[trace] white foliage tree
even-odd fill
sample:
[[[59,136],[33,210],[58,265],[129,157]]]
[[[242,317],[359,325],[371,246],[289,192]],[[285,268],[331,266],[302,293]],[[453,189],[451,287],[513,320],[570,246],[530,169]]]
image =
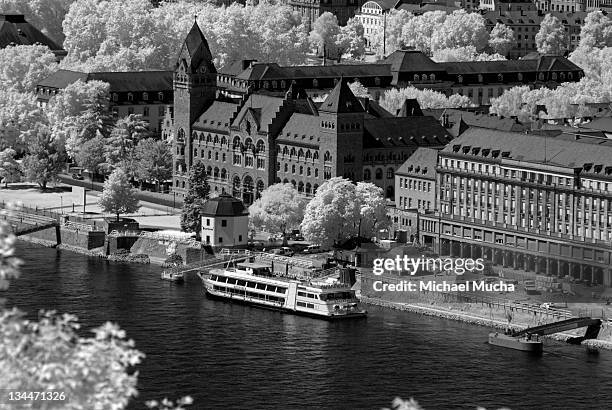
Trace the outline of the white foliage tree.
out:
[[[335,56],[338,51],[337,46],[337,40],[340,33],[340,29],[337,18],[336,16],[329,12],[325,12],[318,17],[312,24],[312,30],[310,33],[310,40],[312,45],[319,50],[319,52],[324,54],[325,57],[330,56]]]
[[[11,88],[20,92],[33,92],[38,82],[56,71],[58,67],[55,56],[47,46],[39,45],[19,45],[17,46],[9,46],[0,50],[0,61],[2,61],[0,68],[0,88],[6,89]]]
[[[506,60],[505,56],[498,54],[479,53],[474,46],[465,46],[467,47],[462,47],[446,49],[439,49],[434,51],[432,59],[437,62],[448,62],[471,61],[489,61]]]
[[[118,222],[120,214],[136,212],[139,208],[139,202],[136,196],[135,190],[130,183],[126,173],[119,168],[114,170],[105,182],[103,191],[99,201],[99,204],[104,212],[115,214]]]
[[[588,13],[581,28],[579,48],[590,48],[595,47],[599,48],[610,47],[612,46],[612,20],[599,10]]]
[[[469,13],[464,10],[458,10],[447,16],[443,24],[436,28],[433,33],[431,39],[431,50],[454,48],[469,46],[474,46],[478,52],[482,51],[487,45],[489,35],[485,23],[485,19],[481,14],[475,13]]]
[[[391,9],[386,16],[384,31],[380,29],[373,39],[373,44],[376,48],[378,55],[387,55],[396,50],[400,49],[407,44],[403,35],[402,36],[403,27],[415,18],[412,14],[404,10]],[[385,46],[383,49],[383,39]]]
[[[13,181],[20,173],[20,167],[19,163],[15,160],[16,152],[13,148],[7,148],[0,152],[0,181],[4,180],[5,186],[6,188],[9,182],[13,182]]]
[[[391,113],[395,113],[402,106],[406,99],[417,99],[422,109],[439,108],[463,108],[472,106],[470,97],[454,94],[449,97],[439,92],[428,89],[419,89],[411,86],[404,88],[386,90],[380,101],[381,106]]]
[[[62,24],[65,16],[70,6],[76,0],[0,0],[0,13],[17,13],[24,14],[27,21],[40,30],[58,44],[61,45],[64,39],[64,35],[62,29]]]
[[[314,198],[307,204],[301,227],[302,232],[307,240],[325,247],[329,247],[339,242],[359,236],[364,237],[374,237],[380,229],[388,228],[389,221],[386,215],[386,206],[382,190],[371,183],[360,183],[356,185],[347,179],[336,177],[328,180],[318,188]]]
[[[434,11],[430,12],[427,12],[420,16],[416,16],[410,19],[403,25],[401,34],[403,43],[427,54],[430,54],[432,49],[432,37],[435,31],[439,30],[446,20],[447,16],[446,12],[442,11]]]
[[[365,52],[365,47],[364,28],[360,21],[355,18],[350,18],[345,26],[340,27],[340,31],[337,36],[336,45],[341,54],[346,54],[355,59],[359,59],[363,57]]]
[[[8,89],[0,88],[0,149],[8,147],[17,147],[20,143],[24,144],[24,133],[33,128],[36,123],[46,121],[42,111],[38,106],[36,99],[36,95],[32,93],[22,93],[12,89]]]
[[[550,14],[547,14],[540,24],[540,29],[536,35],[535,39],[538,52],[544,54],[563,55],[568,45],[568,35],[562,22],[556,17]]]
[[[503,56],[507,55],[510,50],[513,46],[515,42],[515,38],[514,31],[509,27],[501,23],[497,23],[491,31],[489,37],[488,43],[491,48],[494,52]]]
[[[304,211],[305,201],[291,184],[282,184],[278,183],[270,186],[261,192],[261,197],[254,202],[249,208],[250,221],[256,229],[262,229],[268,232],[283,234],[285,244],[287,240],[287,232],[291,229],[299,227],[304,215]]]

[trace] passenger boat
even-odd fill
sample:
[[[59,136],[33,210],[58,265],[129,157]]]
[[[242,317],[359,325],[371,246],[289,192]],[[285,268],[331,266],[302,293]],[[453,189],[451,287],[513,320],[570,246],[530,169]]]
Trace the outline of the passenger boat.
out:
[[[161,272],[161,279],[175,282],[176,283],[182,283],[184,280],[184,274],[178,270],[176,269],[167,269]]]
[[[489,344],[533,353],[542,353],[543,349],[543,344],[541,340],[528,336],[515,337],[513,336],[496,332],[489,334]]]
[[[275,276],[271,272],[270,267],[263,264],[245,262],[225,269],[213,269],[207,274],[198,274],[203,281],[207,295],[235,302],[245,303],[254,306],[332,320],[338,319],[359,318],[366,318],[367,312],[358,306],[358,300],[348,284],[336,283],[328,283],[314,279],[303,281]]]

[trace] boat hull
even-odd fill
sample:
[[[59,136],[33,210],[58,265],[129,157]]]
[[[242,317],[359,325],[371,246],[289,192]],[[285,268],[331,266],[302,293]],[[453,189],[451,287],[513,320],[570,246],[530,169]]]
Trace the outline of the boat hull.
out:
[[[207,297],[216,300],[221,300],[226,302],[249,306],[268,310],[272,310],[281,312],[320,319],[332,321],[354,319],[363,319],[367,318],[367,312],[364,311],[360,312],[332,315],[323,315],[302,311],[290,309],[281,306],[267,305],[258,303],[240,298],[229,297],[212,293],[205,289],[205,293]]]
[[[524,338],[514,337],[507,335],[499,333],[489,333],[489,344],[502,347],[533,353],[542,353],[543,349],[543,344],[541,341],[531,340],[527,340]]]

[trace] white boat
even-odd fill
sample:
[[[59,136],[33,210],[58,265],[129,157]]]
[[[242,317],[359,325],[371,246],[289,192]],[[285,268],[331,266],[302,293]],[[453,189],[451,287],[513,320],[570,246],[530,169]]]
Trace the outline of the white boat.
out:
[[[184,281],[184,274],[181,272],[175,269],[168,269],[161,272],[161,279],[166,280],[167,280],[179,283]]]
[[[323,282],[315,280],[303,281],[274,276],[266,264],[246,263],[238,263],[235,267],[223,269],[213,269],[207,275],[199,274],[204,284],[207,295],[235,302],[244,303],[255,306],[326,319],[364,318],[368,314],[358,306],[358,300],[348,284]]]
[[[489,344],[533,353],[542,353],[543,349],[543,343],[538,336],[527,336],[517,337],[497,332],[489,334]]]

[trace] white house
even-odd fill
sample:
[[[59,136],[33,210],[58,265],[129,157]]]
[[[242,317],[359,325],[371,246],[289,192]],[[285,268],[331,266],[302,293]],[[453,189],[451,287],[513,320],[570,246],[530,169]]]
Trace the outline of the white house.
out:
[[[207,200],[202,207],[200,212],[202,221],[201,237],[203,242],[212,246],[224,247],[229,246],[243,245],[247,244],[248,238],[248,211],[240,200],[224,193],[217,197]]]

